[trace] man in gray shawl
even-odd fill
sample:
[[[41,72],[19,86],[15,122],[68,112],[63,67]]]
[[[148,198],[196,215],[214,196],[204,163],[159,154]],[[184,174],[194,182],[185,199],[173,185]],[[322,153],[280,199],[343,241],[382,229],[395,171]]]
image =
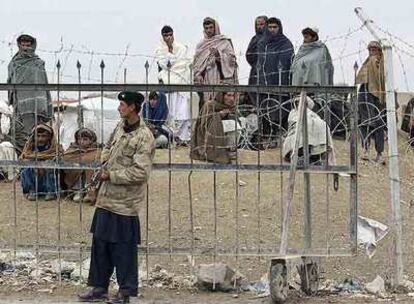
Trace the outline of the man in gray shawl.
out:
[[[204,39],[197,45],[193,63],[194,71],[194,82],[197,84],[210,84],[210,85],[226,83],[227,84],[235,84],[238,82],[237,75],[237,67],[238,67],[232,41],[226,36],[221,34],[219,25],[217,21],[208,17],[203,20],[204,35]],[[205,92],[200,98],[200,111],[205,100],[214,100],[216,94],[213,92]]]
[[[16,120],[16,125],[22,125],[23,130],[19,130],[16,126],[16,138],[24,138],[29,135],[36,124],[48,122],[52,119],[53,111],[50,94],[48,91],[30,91],[14,90],[9,92],[9,104],[14,106],[15,111],[14,117]],[[8,76],[7,83],[16,84],[47,84],[48,82],[45,67],[45,62],[35,54],[37,44],[35,38],[29,35],[24,34],[19,36],[17,40],[19,50],[14,56],[8,66]],[[16,146],[22,146],[17,141]],[[24,135],[19,133],[25,133]]]
[[[291,68],[292,72],[292,85],[300,86],[305,85],[315,85],[326,86],[333,85],[333,74],[334,70],[331,57],[328,49],[324,43],[319,40],[318,34],[319,30],[313,27],[308,27],[302,30],[304,41],[294,58]]]

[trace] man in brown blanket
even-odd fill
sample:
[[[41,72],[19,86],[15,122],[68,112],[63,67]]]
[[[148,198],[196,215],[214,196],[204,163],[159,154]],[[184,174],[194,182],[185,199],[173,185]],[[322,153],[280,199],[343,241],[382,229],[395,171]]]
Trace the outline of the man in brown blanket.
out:
[[[234,131],[238,128],[232,128],[230,132],[226,132],[224,122],[230,122],[226,126],[236,125],[234,113],[236,109],[235,92],[225,92],[217,94],[216,98],[205,103],[196,122],[195,131],[192,135],[192,142],[190,155],[191,159],[221,163],[225,164],[230,163],[237,148],[237,135]]]
[[[71,143],[68,149],[64,152],[63,159],[65,161],[69,161],[83,163],[89,163],[99,162],[100,158],[101,150],[99,146],[95,132],[87,128],[81,128],[75,132],[75,142]],[[76,188],[83,188],[85,183],[89,185],[92,179],[93,170],[63,170],[63,182],[65,189],[70,191]],[[87,189],[88,193],[84,199],[87,202],[94,202],[96,197],[94,189]],[[82,198],[82,194],[78,192],[73,198],[74,202],[79,202]],[[82,176],[84,175],[83,183],[82,180]]]
[[[62,152],[61,148],[57,143],[55,138],[53,129],[46,124],[43,123],[36,126],[33,130],[31,135],[26,143],[20,156],[20,160],[37,161],[53,160]],[[54,169],[49,169],[29,168],[31,167],[22,169],[21,174],[21,181],[23,192],[29,201],[35,201],[39,195],[45,195],[45,201],[55,200],[58,187],[57,179]]]
[[[368,45],[368,49],[369,55],[357,75],[356,83],[360,85],[358,96],[358,105],[359,127],[362,139],[362,145],[364,150],[362,160],[370,160],[369,151],[371,139],[374,139],[376,154],[375,161],[381,164],[385,164],[382,154],[384,149],[386,122],[385,82],[384,65],[382,50],[380,43],[376,41],[371,41]]]
[[[234,84],[238,83],[237,74],[237,67],[238,67],[232,41],[226,36],[221,34],[219,25],[217,21],[208,17],[203,20],[204,34],[204,39],[197,45],[193,63],[194,71],[194,82],[197,84],[209,84],[211,85],[225,83],[230,84]],[[206,92],[200,96],[200,112],[204,101],[213,100],[215,96],[215,92]]]

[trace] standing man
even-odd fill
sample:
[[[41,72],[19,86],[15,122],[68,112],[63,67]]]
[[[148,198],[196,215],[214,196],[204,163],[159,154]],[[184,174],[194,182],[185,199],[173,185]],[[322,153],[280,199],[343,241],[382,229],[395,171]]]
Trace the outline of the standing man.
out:
[[[260,85],[272,86],[283,85],[290,85],[290,70],[292,61],[294,54],[294,49],[292,43],[284,34],[281,20],[272,16],[267,21],[267,28],[263,38],[258,43],[258,63],[259,67],[258,76]],[[259,106],[261,111],[260,123],[264,140],[270,141],[270,147],[276,146],[277,138],[277,134],[283,129],[287,130],[287,122],[289,113],[291,106],[287,102],[291,97],[287,94],[261,94],[260,102]]]
[[[371,139],[374,139],[376,153],[375,162],[382,164],[386,164],[382,156],[384,148],[386,121],[385,79],[384,72],[384,63],[381,44],[376,41],[371,41],[368,45],[369,56],[365,61],[357,75],[356,83],[360,85],[358,96],[358,106],[359,126],[362,138],[362,144],[364,149],[362,159],[365,160],[370,160],[369,151]]]
[[[25,91],[15,90],[9,92],[9,104],[14,106],[16,111],[14,115],[16,120],[16,138],[26,138],[31,132],[35,125],[48,122],[53,118],[53,111],[51,99],[49,91]],[[37,43],[35,38],[24,33],[17,38],[18,51],[14,56],[8,66],[8,76],[7,83],[14,84],[47,84],[48,82],[45,66],[45,62],[35,54]],[[19,142],[13,143],[20,150],[23,143]],[[17,128],[20,124],[24,128]]]
[[[197,84],[213,85],[226,83],[227,84],[238,84],[237,71],[237,62],[232,41],[226,36],[221,34],[219,25],[217,21],[209,17],[208,17],[203,20],[204,35],[204,39],[197,44],[194,60],[194,82]],[[200,99],[199,110],[201,111],[204,101],[214,100],[216,94],[213,92],[204,92],[204,94],[200,94]]]
[[[100,175],[101,186],[97,197],[96,208],[91,227],[93,235],[88,285],[93,287],[91,290],[78,296],[80,301],[87,302],[106,300],[110,279],[115,267],[119,291],[108,303],[129,303],[129,296],[137,296],[138,286],[138,267],[137,246],[140,242],[140,227],[138,214],[141,205],[145,200],[146,186],[150,173],[155,150],[153,135],[139,116],[144,96],[140,93],[125,91],[117,95],[120,102],[118,110],[122,119],[115,129],[101,155],[101,160],[104,165]]]
[[[158,67],[158,78],[160,83],[165,84],[190,84],[190,79],[189,66],[191,61],[187,57],[188,47],[176,41],[175,42],[173,28],[167,25],[161,29],[162,40],[161,38],[160,44],[156,50],[155,56]],[[191,127],[189,101],[189,94],[181,92],[172,92],[167,94],[167,101],[169,112],[169,123],[173,130],[175,139],[178,145],[185,145],[189,142],[191,135]]]
[[[255,20],[255,35],[251,39],[248,46],[246,53],[246,59],[249,64],[251,68],[248,83],[250,85],[257,85],[257,74],[258,50],[257,48],[259,40],[263,38],[265,31],[267,27],[267,20],[268,20],[267,16],[258,16]]]
[[[315,27],[307,27],[302,30],[303,42],[294,58],[291,68],[292,72],[292,85],[299,86],[305,85],[328,86],[333,85],[333,81],[334,69],[330,53],[327,47],[323,42],[319,40],[319,30]]]

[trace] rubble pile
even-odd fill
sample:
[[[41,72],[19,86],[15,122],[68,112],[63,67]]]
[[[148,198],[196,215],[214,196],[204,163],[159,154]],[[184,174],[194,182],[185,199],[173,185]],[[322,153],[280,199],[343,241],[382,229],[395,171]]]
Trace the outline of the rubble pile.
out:
[[[242,275],[223,263],[193,265],[193,273],[186,275],[177,275],[168,271],[160,265],[156,265],[148,269],[144,260],[139,269],[139,287],[145,287],[179,291],[184,290],[194,292],[200,289],[215,291],[238,293],[243,292],[249,292],[259,297],[266,297],[270,295],[268,275],[264,274],[258,282],[250,282]],[[5,286],[15,293],[24,290],[34,290],[45,293],[53,293],[59,284],[59,280],[72,285],[82,285],[86,283],[89,271],[90,259],[85,259],[81,263],[55,259],[38,261],[31,252],[19,252],[15,255],[0,253],[0,286]],[[393,289],[388,286],[386,281],[378,275],[373,281],[365,284],[356,279],[350,278],[338,283],[332,280],[327,280],[319,283],[319,294],[336,294],[354,298],[368,298],[393,299],[399,294],[405,294],[410,297],[414,297],[414,283],[405,277],[401,285]],[[288,283],[291,289],[300,290],[300,284],[292,284],[293,281]],[[115,272],[111,280],[116,285]]]

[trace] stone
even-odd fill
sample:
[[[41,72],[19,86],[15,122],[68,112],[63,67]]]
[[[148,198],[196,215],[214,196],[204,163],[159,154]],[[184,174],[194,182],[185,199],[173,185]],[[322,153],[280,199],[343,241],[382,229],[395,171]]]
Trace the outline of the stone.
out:
[[[90,258],[88,258],[83,261],[81,265],[78,264],[77,263],[75,268],[71,274],[71,278],[74,279],[81,279],[85,281],[88,279],[90,263]],[[82,275],[81,272],[81,268],[82,270]]]
[[[59,271],[62,275],[62,277],[69,278],[71,273],[75,270],[76,266],[76,263],[72,262],[67,262],[63,260],[59,263],[59,259],[55,259],[57,260],[52,260],[50,263],[51,271],[56,274],[59,275]]]
[[[228,292],[234,289],[234,280],[235,272],[230,267],[223,263],[217,263],[213,264],[202,264],[198,265],[195,269],[195,275],[197,278],[197,285],[198,285],[209,290],[220,291]]]
[[[372,282],[368,283],[365,285],[365,289],[368,293],[373,295],[380,296],[384,294],[385,292],[385,283],[383,279],[379,276],[377,274],[377,276]]]
[[[414,291],[414,282],[410,281],[405,275],[401,283],[400,284],[399,288],[401,288],[404,292],[405,293],[409,293]]]

